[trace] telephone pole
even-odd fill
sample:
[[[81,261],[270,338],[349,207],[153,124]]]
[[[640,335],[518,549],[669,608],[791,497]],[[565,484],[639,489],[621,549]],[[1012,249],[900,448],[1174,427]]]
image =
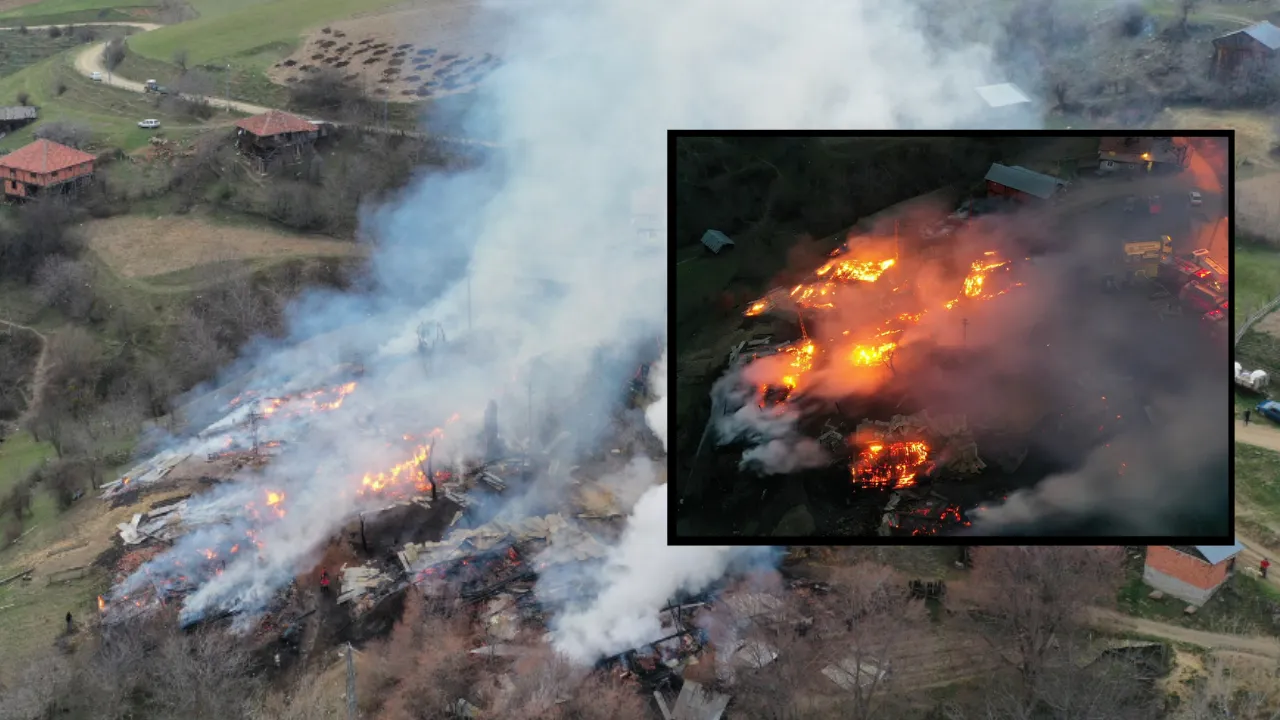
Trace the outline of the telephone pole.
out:
[[[967,327],[970,321],[966,318],[962,318],[962,346],[967,347]]]
[[[228,62],[226,66],[227,73],[225,87],[226,85],[225,94],[225,98],[226,108],[229,113],[231,110],[230,94],[231,66]]]
[[[358,708],[356,690],[356,674],[354,662],[354,650],[348,641],[346,654],[347,668],[347,686],[346,690],[347,712],[347,716],[348,720],[357,720],[358,716]]]

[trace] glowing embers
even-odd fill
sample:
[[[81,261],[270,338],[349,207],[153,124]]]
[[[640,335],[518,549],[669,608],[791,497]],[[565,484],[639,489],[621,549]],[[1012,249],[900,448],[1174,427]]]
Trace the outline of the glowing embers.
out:
[[[896,260],[892,259],[874,261],[834,260],[824,265],[815,272],[820,277],[825,277],[829,275],[831,279],[844,282],[852,281],[875,282],[891,267],[895,264]]]
[[[759,407],[770,407],[786,401],[793,391],[798,388],[803,375],[812,369],[817,351],[816,344],[807,340],[781,349],[782,353],[790,356],[788,363],[782,370],[783,374],[778,380],[764,383],[759,387],[760,397]]]
[[[760,300],[751,304],[745,312],[744,314],[748,317],[758,316],[770,308],[771,304],[768,300]]]
[[[916,484],[918,474],[931,470],[932,464],[929,460],[931,449],[926,442],[918,440],[906,440],[894,442],[877,440],[867,443],[861,450],[852,468],[853,482],[867,487],[899,489]]]
[[[886,363],[897,346],[895,342],[885,342],[880,344],[868,345],[857,345],[851,353],[850,360],[854,365],[865,366],[881,365]]]
[[[1006,272],[1012,269],[1009,261],[999,259],[994,251],[985,251],[983,259],[977,260],[971,263],[969,272],[964,279],[962,290],[962,297],[972,299],[990,299],[1005,294],[1009,288],[1023,286],[1022,282],[1015,282],[1008,288],[993,292],[989,279],[992,272],[1001,269]],[[948,310],[953,309],[960,299],[957,298],[944,303],[943,307]]]

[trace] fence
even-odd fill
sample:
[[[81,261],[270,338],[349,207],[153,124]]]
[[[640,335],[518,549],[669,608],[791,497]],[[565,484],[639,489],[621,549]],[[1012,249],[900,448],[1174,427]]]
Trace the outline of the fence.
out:
[[[1238,344],[1252,325],[1280,306],[1280,295],[1271,300],[1261,308],[1250,315],[1237,330],[1233,342],[1233,347]]]

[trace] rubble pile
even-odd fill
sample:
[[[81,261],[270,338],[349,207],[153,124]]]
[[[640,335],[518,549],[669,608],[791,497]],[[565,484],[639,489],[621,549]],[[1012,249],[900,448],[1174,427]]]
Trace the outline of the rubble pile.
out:
[[[182,524],[183,512],[186,507],[186,499],[178,502],[133,515],[132,521],[118,525],[120,537],[126,546],[137,545],[149,539],[170,543],[182,534]]]
[[[113,498],[135,489],[156,483],[166,477],[172,470],[189,457],[192,453],[179,450],[171,450],[162,452],[132,468],[117,480],[100,486],[102,491],[100,497],[105,500]]]

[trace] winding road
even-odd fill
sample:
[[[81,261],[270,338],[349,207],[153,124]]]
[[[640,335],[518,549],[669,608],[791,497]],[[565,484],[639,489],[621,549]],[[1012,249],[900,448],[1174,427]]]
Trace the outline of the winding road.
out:
[[[73,65],[78,73],[90,78],[95,73],[100,73],[102,84],[139,93],[145,93],[144,83],[126,78],[106,68],[103,53],[106,41],[89,44],[75,53]],[[315,118],[336,126],[354,127],[368,132],[383,133],[392,132],[396,134],[457,144],[491,148],[500,147],[497,143],[455,136],[447,136],[411,131],[398,131],[375,125],[360,125]],[[196,95],[182,95],[187,98],[207,102],[211,105],[250,115],[258,115],[274,109],[286,110],[212,96]],[[165,26],[152,23],[118,22],[86,23],[97,26],[113,26],[134,27],[145,33]],[[31,26],[29,31],[49,26]]]
[[[1244,636],[1202,631],[1134,617],[1112,610],[1092,607],[1089,612],[1089,620],[1094,627],[1105,630],[1134,633],[1216,650],[1228,650],[1267,658],[1280,659],[1280,639],[1263,636]]]

